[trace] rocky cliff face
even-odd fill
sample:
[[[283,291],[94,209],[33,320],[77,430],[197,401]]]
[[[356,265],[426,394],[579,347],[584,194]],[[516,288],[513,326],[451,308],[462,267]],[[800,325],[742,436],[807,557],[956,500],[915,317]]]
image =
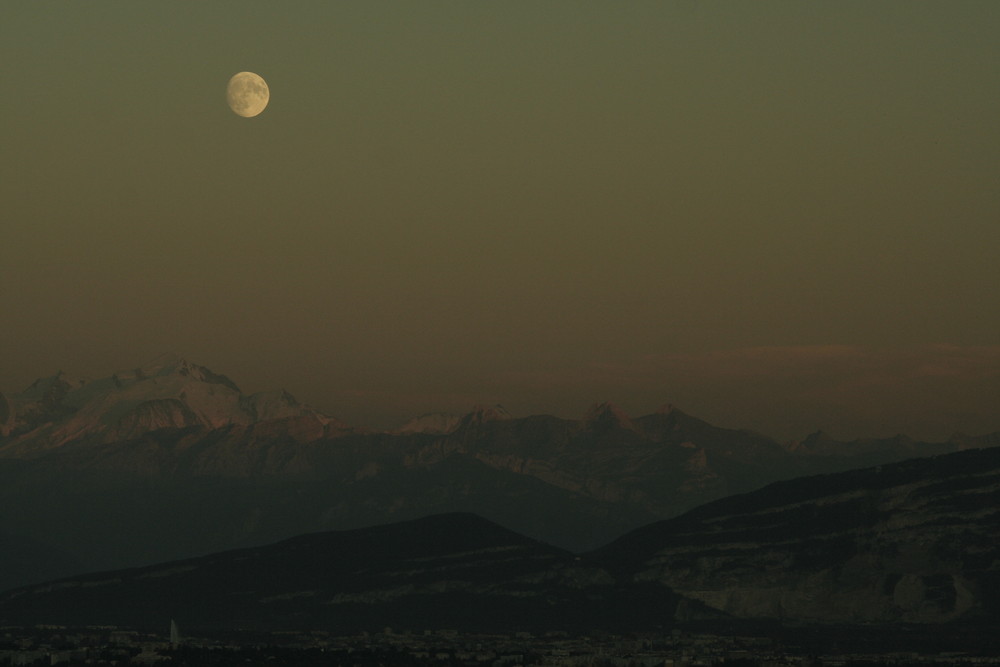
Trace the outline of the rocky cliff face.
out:
[[[711,503],[678,518],[651,525],[621,538],[598,554],[602,562],[640,582],[658,582],[721,611],[739,617],[839,623],[880,622],[940,623],[977,615],[998,616],[1000,608],[1000,506],[1000,449],[985,449],[775,484],[756,492]]]
[[[107,431],[107,438],[112,441],[119,440],[128,440],[140,437],[146,433],[168,428],[185,428],[191,426],[202,426],[198,416],[179,399],[172,398],[143,401],[121,416],[113,427]]]

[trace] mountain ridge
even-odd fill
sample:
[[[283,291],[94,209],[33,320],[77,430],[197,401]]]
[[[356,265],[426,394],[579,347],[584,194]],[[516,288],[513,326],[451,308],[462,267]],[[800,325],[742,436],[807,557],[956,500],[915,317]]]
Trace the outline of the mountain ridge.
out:
[[[1000,549],[994,541],[1000,527],[1000,448],[970,450],[825,475],[810,476],[772,483],[759,490],[713,501],[673,519],[657,522],[624,535],[594,554],[598,561],[618,571],[628,571],[635,581],[656,581],[724,613],[742,617],[825,622],[892,622],[947,623],[968,614],[1000,618]]]
[[[136,369],[115,372],[111,376],[94,380],[71,378],[61,371],[52,376],[38,379],[22,392],[10,396],[0,449],[0,456],[30,458],[76,442],[108,442],[137,437],[166,428],[201,427],[215,429],[236,425],[246,426],[271,421],[309,417],[326,427],[320,435],[347,430],[346,425],[297,401],[285,390],[260,392],[245,396],[236,384],[226,376],[173,355],[164,355]]]
[[[300,535],[277,543],[136,568],[76,576],[0,593],[0,624],[163,626],[165,618],[183,617],[189,626],[211,629],[305,630],[320,627],[354,632],[392,627],[412,630],[453,628],[465,631],[661,631],[687,623],[758,623],[758,628],[794,625],[878,628],[911,624],[920,633],[942,636],[993,633],[1000,612],[1000,466],[1000,448],[965,451],[862,469],[773,483],[761,489],[707,503],[680,516],[632,530],[598,550],[577,555],[530,538],[469,512],[451,513],[358,529]]]
[[[402,432],[372,432],[350,427],[299,402],[283,390],[245,395],[225,376],[172,356],[101,380],[81,381],[62,373],[32,384],[27,392],[0,400],[0,533],[69,557],[51,559],[52,568],[44,571],[0,559],[0,588],[72,573],[58,564],[73,562],[90,571],[129,566],[272,542],[298,533],[354,528],[444,512],[471,511],[531,537],[577,552],[591,550],[632,529],[678,515],[710,500],[754,490],[774,481],[887,463],[904,458],[1000,444],[1000,434],[957,437],[946,443],[922,443],[903,438],[838,443],[826,437],[790,447],[752,431],[717,427],[672,406],[633,418],[611,404],[596,404],[577,420],[544,415],[514,417],[500,407],[478,407],[460,419],[435,418]]]
[[[91,417],[102,416],[105,422],[121,416],[123,410],[135,405],[135,397],[130,401],[109,398],[116,390],[120,393],[137,384],[147,388],[157,386],[156,390],[131,393],[150,395],[150,400],[177,399],[195,414],[202,425],[214,428],[307,414],[332,423],[341,431],[373,433],[407,434],[419,432],[447,434],[463,422],[476,423],[501,419],[516,419],[502,406],[473,405],[465,414],[427,413],[407,420],[395,428],[375,431],[361,426],[350,426],[332,416],[300,403],[286,389],[266,390],[245,396],[236,383],[227,376],[171,353],[165,353],[138,367],[117,371],[106,377],[91,379],[72,376],[61,370],[52,375],[38,378],[21,392],[0,392],[0,437],[15,438],[46,417],[58,419],[96,402],[87,413]],[[589,424],[605,423],[611,427],[634,428],[639,420],[650,422],[675,413],[689,419],[689,424],[711,425],[693,416],[687,415],[668,402],[650,414],[632,417],[612,402],[593,402],[580,419]],[[788,450],[820,455],[836,455],[852,444],[858,449],[873,443],[886,443],[896,439],[900,448],[922,444],[902,434],[887,438],[861,437],[846,441],[836,440],[823,432],[817,431],[802,438],[781,444]],[[181,396],[185,388],[175,388],[177,378],[190,378],[192,385],[216,385],[221,396],[205,405],[197,405],[204,396]],[[92,426],[68,430],[59,445],[97,430]],[[993,435],[1000,438],[998,433],[976,436],[957,433],[941,445]],[[158,425],[154,421],[148,429],[169,428],[175,424]],[[229,405],[230,391],[237,399],[237,406]],[[770,440],[769,436],[754,434]],[[730,429],[750,433],[744,429]]]
[[[634,604],[656,605],[661,618],[716,617],[696,602],[686,601],[667,590],[638,586],[617,586],[611,574],[584,563],[566,551],[534,541],[471,513],[452,513],[368,528],[301,535],[278,543],[137,568],[75,577],[12,590],[0,595],[0,624],[116,625],[126,627],[160,627],[163,618],[181,618],[186,626],[205,630],[234,629],[335,629],[342,632],[380,629],[388,625],[399,628],[455,628],[493,632],[532,629],[579,629],[595,622],[604,627],[623,627],[649,608],[637,608]]]

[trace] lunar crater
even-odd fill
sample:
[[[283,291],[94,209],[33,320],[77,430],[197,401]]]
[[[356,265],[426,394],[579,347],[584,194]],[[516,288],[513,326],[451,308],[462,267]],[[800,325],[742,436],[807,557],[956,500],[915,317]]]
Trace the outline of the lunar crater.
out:
[[[243,117],[253,117],[259,115],[266,107],[269,101],[269,88],[264,79],[255,73],[251,72],[239,72],[230,78],[227,88],[227,101],[233,112]]]

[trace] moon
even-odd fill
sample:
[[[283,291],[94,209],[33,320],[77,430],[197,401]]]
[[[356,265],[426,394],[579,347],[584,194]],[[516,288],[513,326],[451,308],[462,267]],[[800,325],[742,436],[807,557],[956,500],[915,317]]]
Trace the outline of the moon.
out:
[[[243,117],[254,117],[261,113],[268,104],[270,95],[268,86],[264,79],[255,73],[243,71],[233,75],[227,85],[227,101],[232,111]]]

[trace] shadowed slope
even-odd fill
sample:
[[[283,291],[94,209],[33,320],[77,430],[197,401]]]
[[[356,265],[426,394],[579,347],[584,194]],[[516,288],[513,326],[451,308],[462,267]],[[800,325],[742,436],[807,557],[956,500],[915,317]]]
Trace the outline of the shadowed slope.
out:
[[[606,567],[640,582],[657,582],[737,617],[836,622],[942,622],[980,617],[1000,618],[1000,459],[1000,449],[992,448],[912,460],[867,469],[775,483],[758,491],[713,502],[678,517],[636,530],[593,554]]]
[[[332,629],[340,631],[379,630],[386,626],[415,629],[444,628],[491,631],[618,627],[670,623],[681,599],[659,586],[617,586],[609,573],[579,561],[569,553],[528,539],[471,514],[450,514],[372,528],[300,536],[281,543],[148,567],[73,578],[11,591],[0,597],[0,624],[114,625],[159,628],[173,618],[193,629]],[[685,604],[678,611],[689,618],[701,605]]]

